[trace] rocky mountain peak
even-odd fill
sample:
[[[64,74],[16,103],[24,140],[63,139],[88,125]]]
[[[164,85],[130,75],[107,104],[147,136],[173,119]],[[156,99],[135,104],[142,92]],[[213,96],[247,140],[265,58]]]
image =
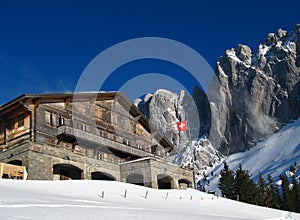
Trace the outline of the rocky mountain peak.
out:
[[[269,33],[266,40],[259,45],[255,53],[247,45],[239,45],[235,48],[227,50],[217,63],[215,70],[215,78],[211,84],[208,93],[211,101],[213,122],[210,140],[224,153],[227,154],[247,149],[261,139],[277,130],[283,124],[300,116],[300,95],[299,91],[300,67],[300,34],[299,36],[300,25],[296,25],[293,31],[289,33],[283,29],[279,29],[276,33]],[[216,80],[221,83],[213,83]]]
[[[252,50],[249,46],[240,44],[236,48],[228,49],[220,58],[215,67],[215,75],[209,87],[207,95],[201,90],[195,89],[192,96],[183,91],[177,94],[161,89],[134,102],[138,107],[163,134],[175,145],[182,148],[187,142],[204,134],[209,135],[209,139],[216,148],[226,155],[247,149],[254,145],[259,141],[278,130],[282,125],[300,116],[300,31],[300,25],[296,25],[291,33],[281,29],[273,33],[268,34],[266,39],[258,45],[257,50]],[[176,123],[183,120],[189,120],[189,133],[178,133]]]
[[[251,64],[252,57],[252,53],[251,48],[246,45],[239,44],[237,48],[237,50],[236,54],[239,59],[246,64],[249,65]]]

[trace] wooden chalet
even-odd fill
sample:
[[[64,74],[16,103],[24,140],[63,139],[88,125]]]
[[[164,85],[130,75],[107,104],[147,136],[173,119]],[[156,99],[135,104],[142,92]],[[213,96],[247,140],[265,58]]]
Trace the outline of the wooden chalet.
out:
[[[113,180],[137,184],[155,188],[171,188],[194,187],[193,172],[165,162],[164,158],[173,153],[173,145],[158,131],[154,128],[146,117],[120,92],[106,92],[92,93],[58,94],[26,94],[18,97],[0,107],[0,162],[26,167],[28,174],[28,179],[45,180],[85,179],[98,180]]]

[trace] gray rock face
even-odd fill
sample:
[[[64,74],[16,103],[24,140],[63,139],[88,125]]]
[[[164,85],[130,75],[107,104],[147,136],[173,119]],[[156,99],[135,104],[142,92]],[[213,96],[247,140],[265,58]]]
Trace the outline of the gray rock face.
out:
[[[180,118],[183,118],[183,114],[179,112],[179,108],[178,104],[180,99],[182,99],[183,93],[181,96],[173,93],[167,90],[159,89],[153,94],[147,94],[143,100],[139,99],[135,100],[135,105],[145,114],[154,126],[153,130],[157,129],[167,137],[173,144],[177,146],[184,140],[180,140],[185,138],[185,142],[188,138],[186,133],[180,136],[180,135],[176,130],[176,123],[180,121]]]
[[[277,130],[282,124],[297,118],[300,116],[300,87],[299,83],[300,75],[300,25],[296,25],[294,29],[291,33],[280,29],[275,33],[270,33],[265,41],[258,46],[257,52],[253,53],[251,49],[245,45],[239,45],[234,49],[227,50],[216,65],[215,72],[215,76],[208,91],[208,96],[211,102],[212,125],[211,126],[210,140],[223,154],[229,154],[247,149],[257,141],[267,136]]]
[[[181,167],[194,169],[197,178],[202,176],[203,173],[223,158],[222,154],[218,152],[206,137],[210,128],[210,111],[209,102],[205,93],[199,88],[195,86],[192,97],[184,91],[181,91],[179,95],[173,93],[167,90],[161,89],[157,90],[154,94],[147,94],[144,99],[137,99],[134,104],[146,115],[154,126],[153,130],[157,129],[175,145],[175,150],[174,154],[164,160],[180,165]],[[177,122],[187,120],[188,120],[188,131],[179,132],[177,128]],[[199,139],[200,135],[203,137]]]
[[[176,151],[180,152],[186,143],[204,134],[209,130],[210,118],[209,103],[205,94],[199,88],[195,88],[193,96],[197,98],[192,97],[183,90],[177,95],[167,90],[161,89],[157,90],[154,94],[147,94],[143,100],[139,99],[135,100],[135,105],[146,115],[154,126],[153,130],[157,129],[177,147]],[[179,132],[177,128],[177,122],[183,121],[188,119],[188,131]]]

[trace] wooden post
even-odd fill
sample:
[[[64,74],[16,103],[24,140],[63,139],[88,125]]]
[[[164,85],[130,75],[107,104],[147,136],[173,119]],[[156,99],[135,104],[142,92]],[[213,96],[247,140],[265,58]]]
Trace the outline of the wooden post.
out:
[[[99,194],[97,195],[101,198],[104,198],[104,191],[102,191],[100,196]]]
[[[26,167],[24,167],[23,170],[23,180],[27,180],[28,176],[27,169],[26,171]]]
[[[40,101],[33,101],[30,103],[23,103],[23,106],[27,108],[28,111],[30,111],[30,137],[31,141],[36,141],[36,131],[35,133],[36,129],[36,109],[38,106]]]
[[[128,197],[127,196],[127,189],[125,189],[124,198]]]
[[[0,179],[2,179],[3,173],[3,163],[0,163]]]

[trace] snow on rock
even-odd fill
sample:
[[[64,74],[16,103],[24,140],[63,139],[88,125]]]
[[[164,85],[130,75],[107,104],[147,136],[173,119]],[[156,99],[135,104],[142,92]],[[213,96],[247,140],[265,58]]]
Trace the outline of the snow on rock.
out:
[[[0,180],[0,219],[41,219],[48,220],[57,219],[74,220],[81,219],[132,220],[140,219],[147,220],[161,220],[204,219],[208,220],[225,219],[237,220],[244,219],[296,219],[300,219],[299,214],[256,206],[222,198],[194,190],[190,189],[184,190],[158,190],[124,183],[108,181],[90,181],[82,180],[60,181],[32,181]]]
[[[266,55],[266,53],[270,50],[270,46],[264,45],[265,44],[260,44],[258,48],[258,52],[257,53],[259,57]]]
[[[220,62],[217,62],[217,67],[220,74],[220,77],[227,78],[229,77],[225,74],[225,73],[220,65]]]
[[[184,168],[189,168],[194,170],[195,174],[195,179],[196,183],[200,180],[206,176],[208,170],[212,167],[221,162],[224,156],[219,152],[215,149],[215,148],[206,137],[203,137],[198,140],[194,141],[190,143],[186,144],[184,150],[178,154],[174,161],[174,163]]]

